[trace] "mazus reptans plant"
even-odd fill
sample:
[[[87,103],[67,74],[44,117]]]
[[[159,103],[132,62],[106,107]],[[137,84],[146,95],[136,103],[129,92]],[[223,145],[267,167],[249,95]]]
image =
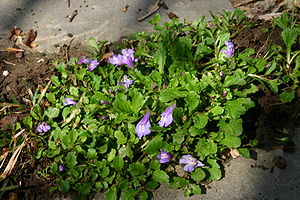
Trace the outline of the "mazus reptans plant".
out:
[[[144,136],[149,135],[151,133],[150,126],[151,128],[150,119],[150,111],[148,111],[143,117],[140,121],[136,126],[135,131],[137,134],[139,139],[140,139]]]

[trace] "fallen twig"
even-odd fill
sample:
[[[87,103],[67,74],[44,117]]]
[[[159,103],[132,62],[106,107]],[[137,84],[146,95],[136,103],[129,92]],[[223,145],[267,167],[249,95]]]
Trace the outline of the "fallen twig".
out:
[[[71,15],[72,16],[68,16],[69,20],[69,22],[72,22],[75,17],[77,16],[78,12],[78,10],[74,10]]]
[[[137,18],[138,21],[141,21],[148,17],[154,13],[162,6],[163,8],[168,9],[168,6],[165,4],[163,0],[158,0],[150,7],[149,8],[142,16]]]
[[[5,169],[1,175],[0,176],[0,180],[2,180],[6,178],[12,171],[15,165],[22,150],[22,149],[25,145],[25,143],[27,139],[25,137],[25,139],[21,145],[17,147],[15,151],[9,161]]]

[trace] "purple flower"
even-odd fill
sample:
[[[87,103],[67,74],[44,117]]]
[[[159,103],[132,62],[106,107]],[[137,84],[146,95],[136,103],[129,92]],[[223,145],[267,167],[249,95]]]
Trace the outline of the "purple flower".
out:
[[[81,64],[85,63],[86,64],[90,63],[90,60],[84,57],[83,58],[82,57],[78,63],[78,64],[82,65]]]
[[[173,155],[171,154],[169,154],[163,150],[161,150],[160,154],[156,157],[160,160],[159,161],[161,164],[169,162],[173,157]]]
[[[109,116],[102,116],[101,119],[106,120],[104,119],[109,119]]]
[[[111,104],[110,103],[104,100],[100,100],[101,103],[109,105],[107,104]]]
[[[227,96],[228,92],[227,91],[223,91],[222,96],[222,98],[225,98]]]
[[[222,78],[224,76],[224,72],[221,72],[219,73]]]
[[[65,102],[63,102],[63,105],[67,106],[70,105],[74,105],[78,103],[70,98],[65,98],[65,100],[64,98]]]
[[[123,61],[123,56],[120,54],[116,55],[111,56],[113,57],[108,58],[108,61],[113,65],[120,66],[118,65],[123,65],[124,64]]]
[[[140,121],[137,125],[135,131],[137,134],[139,139],[140,139],[144,136],[149,135],[151,132],[150,127],[151,127],[149,119],[150,117],[150,111],[148,111]]]
[[[127,79],[129,78],[125,75],[124,76],[124,81],[120,81],[119,83],[122,87],[123,86],[127,91],[129,87],[134,81],[134,80]]]
[[[99,64],[98,60],[94,59],[96,60],[90,60],[88,69],[89,71],[93,71]]]
[[[161,119],[158,123],[160,127],[166,127],[170,125],[172,123],[173,119],[172,113],[176,106],[177,105],[173,104],[167,108],[161,115],[162,118]]]
[[[117,66],[123,65],[127,64],[125,65],[128,65],[132,70],[134,66],[134,62],[136,62],[139,60],[134,58],[134,50],[132,49],[122,49],[121,53],[123,54],[114,55],[110,58],[108,59],[110,63]]]
[[[225,44],[227,47],[227,49],[222,49],[221,52],[225,53],[227,58],[230,58],[234,53],[234,44],[232,42],[228,41],[226,41]]]
[[[51,129],[51,128],[46,122],[42,122],[37,128],[37,131],[40,133],[45,133]]]
[[[204,166],[204,164],[192,156],[190,155],[185,155],[179,160],[179,163],[184,164],[185,164],[184,169],[184,170],[188,172],[192,172],[194,171],[196,167],[200,167]]]
[[[159,87],[158,86],[157,84],[152,84],[152,89],[155,90]]]
[[[64,167],[61,165],[60,164],[58,168],[60,172],[64,171]]]

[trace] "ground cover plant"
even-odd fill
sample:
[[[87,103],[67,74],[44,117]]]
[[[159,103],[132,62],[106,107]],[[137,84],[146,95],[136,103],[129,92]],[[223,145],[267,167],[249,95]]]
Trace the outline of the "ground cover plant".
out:
[[[261,57],[255,56],[255,50],[250,48],[239,50],[232,41],[232,37],[237,34],[236,26],[250,26],[243,12],[238,10],[232,12],[224,12],[219,16],[214,16],[209,24],[203,17],[193,23],[181,22],[175,19],[160,26],[159,14],[149,21],[156,31],[152,33],[138,32],[127,38],[123,37],[111,52],[105,42],[97,42],[91,38],[90,43],[93,53],[91,57],[72,58],[66,62],[53,62],[56,73],[41,91],[37,90],[33,96],[30,115],[24,118],[23,123],[16,123],[16,131],[26,127],[25,135],[38,142],[34,155],[36,159],[48,158],[52,161],[50,166],[40,172],[45,176],[55,175],[56,183],[50,190],[64,192],[77,191],[82,198],[94,192],[105,192],[106,199],[147,199],[151,197],[151,191],[157,188],[162,183],[168,183],[172,189],[183,188],[186,196],[203,192],[203,183],[222,178],[221,154],[226,150],[235,149],[244,157],[251,157],[248,149],[257,143],[244,132],[242,116],[250,109],[256,106],[252,98],[258,91],[258,85],[263,85],[265,89],[278,93],[283,103],[291,102],[296,98],[295,91],[299,86],[299,51],[293,50],[299,35],[299,27],[293,14],[284,13],[281,17],[275,19],[273,24],[283,29],[281,34],[285,47],[272,45],[267,53]]]

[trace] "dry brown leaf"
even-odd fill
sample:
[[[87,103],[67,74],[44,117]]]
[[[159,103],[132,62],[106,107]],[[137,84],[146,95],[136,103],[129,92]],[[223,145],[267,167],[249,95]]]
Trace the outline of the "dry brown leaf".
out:
[[[110,53],[105,53],[102,57],[101,61],[106,61],[107,63],[108,58],[109,58],[113,56],[113,52],[108,52]]]
[[[23,147],[25,146],[25,141],[28,139],[25,139],[22,144],[18,146],[10,159],[6,167],[3,172],[0,176],[0,180],[5,179],[12,171],[16,163],[21,152]]]
[[[22,49],[17,48],[13,48],[9,47],[10,48],[6,48],[6,51],[11,52],[24,52],[24,50]]]
[[[38,44],[33,42],[32,43],[31,42],[29,46],[32,48],[34,48],[38,46]]]
[[[30,46],[31,43],[36,39],[37,35],[37,31],[36,31],[33,29],[31,29],[26,35],[24,39],[22,41],[24,45],[29,46]]]
[[[167,13],[167,14],[169,18],[169,19],[178,18],[179,18],[175,13],[171,12],[169,13]]]
[[[240,156],[240,154],[237,149],[231,149],[230,152],[231,157],[234,159]]]
[[[128,11],[129,5],[126,5],[123,9],[123,11],[124,13]]]

